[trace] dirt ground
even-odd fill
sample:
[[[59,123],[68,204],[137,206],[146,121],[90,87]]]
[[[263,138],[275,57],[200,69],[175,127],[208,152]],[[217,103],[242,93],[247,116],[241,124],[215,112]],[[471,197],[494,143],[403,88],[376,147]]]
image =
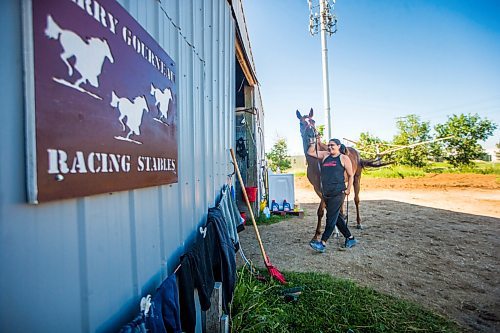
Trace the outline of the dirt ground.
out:
[[[349,223],[351,231],[359,241],[358,246],[347,250],[342,247],[343,237],[331,239],[324,254],[315,253],[308,244],[314,233],[317,219],[316,212],[319,201],[305,177],[295,177],[295,196],[305,213],[305,218],[291,218],[273,225],[259,227],[264,246],[273,264],[282,271],[322,272],[353,280],[364,286],[369,286],[379,291],[413,301],[438,312],[458,322],[468,332],[500,332],[500,184],[493,175],[451,175],[447,174],[415,179],[362,179],[360,208],[363,230],[354,229],[355,209],[351,194],[349,206]],[[245,254],[258,266],[264,266],[252,225],[247,225],[246,231],[240,233],[240,241]]]

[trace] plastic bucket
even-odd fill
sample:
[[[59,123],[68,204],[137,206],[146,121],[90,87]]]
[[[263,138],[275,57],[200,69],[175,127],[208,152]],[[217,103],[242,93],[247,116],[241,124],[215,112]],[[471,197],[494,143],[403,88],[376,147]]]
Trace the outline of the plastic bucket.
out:
[[[250,202],[255,202],[257,198],[257,187],[245,187],[248,198]]]

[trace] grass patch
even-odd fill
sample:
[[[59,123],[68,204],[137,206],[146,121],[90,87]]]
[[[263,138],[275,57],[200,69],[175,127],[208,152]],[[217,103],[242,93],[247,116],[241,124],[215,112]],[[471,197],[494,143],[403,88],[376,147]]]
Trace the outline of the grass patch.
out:
[[[500,176],[500,164],[496,163],[477,161],[473,165],[456,168],[447,163],[442,162],[434,163],[430,163],[426,166],[422,168],[419,168],[401,165],[395,165],[379,168],[367,168],[363,169],[363,176],[370,178],[396,178],[419,177],[423,177],[427,174],[445,173],[462,174],[466,173],[481,174],[492,174]]]
[[[391,166],[380,168],[367,168],[363,169],[363,176],[370,178],[396,178],[419,177],[424,177],[427,173],[421,168],[412,167],[399,165],[391,165]]]
[[[266,218],[264,214],[262,212],[256,220],[256,224],[259,225],[269,225],[277,223],[291,218],[295,216],[285,215],[283,216],[279,215],[275,215],[271,214],[270,217],[271,218]]]
[[[460,332],[459,327],[454,323],[441,316],[431,312],[416,304],[385,295],[368,288],[360,287],[348,280],[334,278],[326,274],[285,272],[288,283],[286,287],[274,282],[264,283],[256,280],[245,268],[238,269],[238,278],[231,310],[232,318],[232,331],[241,333],[248,332],[340,332],[345,333],[376,332]],[[296,302],[286,302],[282,294],[282,289],[303,286],[303,291]]]

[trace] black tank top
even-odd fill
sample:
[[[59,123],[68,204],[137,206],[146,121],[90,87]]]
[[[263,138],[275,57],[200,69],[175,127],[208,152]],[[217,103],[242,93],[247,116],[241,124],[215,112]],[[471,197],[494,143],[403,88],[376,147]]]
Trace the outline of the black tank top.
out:
[[[321,181],[323,193],[326,196],[338,194],[345,190],[344,168],[341,163],[341,158],[340,153],[337,157],[333,157],[330,155],[322,162],[321,167]]]

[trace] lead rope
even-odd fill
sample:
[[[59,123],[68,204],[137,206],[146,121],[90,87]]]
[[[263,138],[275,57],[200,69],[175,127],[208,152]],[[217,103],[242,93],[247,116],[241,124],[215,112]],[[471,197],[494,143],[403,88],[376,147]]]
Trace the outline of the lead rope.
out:
[[[319,184],[320,182],[320,189],[322,196],[322,200],[324,201],[323,195],[323,191],[321,177],[321,166],[318,153],[318,140],[316,136],[314,141],[316,154],[317,162],[319,173],[320,179]]]
[[[349,195],[347,195],[346,198],[347,203],[346,204],[346,226],[348,225],[349,217]]]

